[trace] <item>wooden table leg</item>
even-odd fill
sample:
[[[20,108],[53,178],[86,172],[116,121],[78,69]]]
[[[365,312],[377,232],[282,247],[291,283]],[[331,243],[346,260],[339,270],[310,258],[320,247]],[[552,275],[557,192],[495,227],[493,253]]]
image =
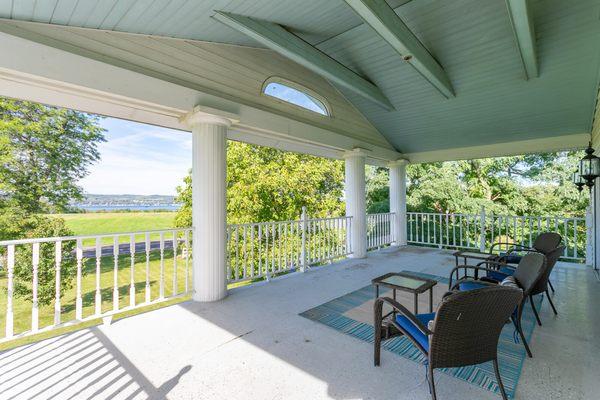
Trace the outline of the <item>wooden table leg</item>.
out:
[[[429,312],[432,313],[433,311],[433,304],[432,306],[433,300],[433,287],[431,287],[429,291]]]
[[[376,294],[375,298],[377,299],[379,296],[379,285],[376,284],[375,287],[376,285]]]
[[[417,315],[418,313],[418,295],[416,292],[414,295],[414,314]]]

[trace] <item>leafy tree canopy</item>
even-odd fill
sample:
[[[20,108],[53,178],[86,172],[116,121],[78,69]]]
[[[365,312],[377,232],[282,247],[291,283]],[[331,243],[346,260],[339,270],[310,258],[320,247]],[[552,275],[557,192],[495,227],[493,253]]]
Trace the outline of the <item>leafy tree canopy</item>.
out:
[[[583,215],[588,204],[588,197],[586,193],[579,193],[571,182],[571,174],[577,167],[578,160],[583,156],[583,152],[560,152],[541,154],[438,163],[416,164],[407,166],[408,185],[407,190],[407,205],[409,210],[426,212],[477,213],[484,207],[487,211],[499,214],[526,215]],[[367,202],[369,212],[389,211],[388,174],[387,169],[368,167]]]
[[[51,107],[36,103],[0,98],[0,188],[4,203],[10,202],[29,214],[53,211],[64,211],[71,200],[81,198],[82,190],[76,183],[87,174],[87,168],[99,159],[97,144],[105,140],[104,131],[98,124],[98,117],[72,110]]]
[[[342,215],[344,211],[344,204],[342,200],[344,175],[343,170],[343,162],[236,142],[229,142],[227,156],[227,215],[229,223],[241,223],[286,220],[296,219],[300,216],[303,205],[307,207],[308,214],[312,217],[323,217],[333,215]],[[179,187],[177,201],[183,205],[176,219],[177,226],[191,226],[191,175],[184,178],[184,185]]]

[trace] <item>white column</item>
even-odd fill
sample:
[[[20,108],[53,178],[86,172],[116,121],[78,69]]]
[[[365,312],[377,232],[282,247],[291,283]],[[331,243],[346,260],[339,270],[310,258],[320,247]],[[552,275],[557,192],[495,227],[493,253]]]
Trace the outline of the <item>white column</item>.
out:
[[[362,258],[366,257],[366,205],[365,182],[365,166],[366,152],[361,149],[355,149],[344,154],[345,162],[345,182],[346,216],[352,216],[351,229],[351,245],[353,253],[351,258]]]
[[[406,206],[406,167],[408,160],[402,159],[388,163],[389,171],[390,205],[390,212],[394,213],[392,220],[392,234],[395,239],[394,246],[402,246],[407,244],[407,229]]]
[[[226,142],[228,128],[233,120],[225,117],[209,114],[196,108],[181,120],[192,129],[192,217],[193,235],[192,242],[193,300],[204,302],[219,300],[227,296],[226,257]]]
[[[598,269],[600,267],[599,262],[599,256],[598,251],[600,243],[600,186],[600,179],[596,179],[595,184],[591,192],[591,201],[593,217],[593,235],[594,239],[592,244],[593,254],[592,261],[592,265],[594,269]],[[586,190],[587,188],[583,189]]]

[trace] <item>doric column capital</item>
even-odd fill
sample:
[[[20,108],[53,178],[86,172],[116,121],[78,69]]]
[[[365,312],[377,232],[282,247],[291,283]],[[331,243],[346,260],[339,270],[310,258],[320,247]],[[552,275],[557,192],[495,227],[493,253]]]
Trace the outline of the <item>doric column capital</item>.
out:
[[[392,167],[405,166],[409,164],[409,161],[406,159],[399,159],[397,160],[388,162],[388,167]]]
[[[342,154],[344,159],[355,157],[361,157],[366,158],[371,152],[372,151],[361,148],[354,148],[354,149],[346,151]]]
[[[180,118],[180,122],[191,128],[199,124],[211,124],[229,127],[234,123],[239,121],[239,115],[204,106],[195,106],[192,111],[191,111]]]

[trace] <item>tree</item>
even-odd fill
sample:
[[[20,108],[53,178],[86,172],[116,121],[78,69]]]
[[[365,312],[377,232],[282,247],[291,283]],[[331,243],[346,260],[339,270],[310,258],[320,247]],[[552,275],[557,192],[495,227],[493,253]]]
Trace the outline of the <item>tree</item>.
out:
[[[571,216],[584,214],[588,203],[588,196],[577,192],[576,188],[570,182],[572,172],[576,169],[578,160],[583,156],[582,152],[560,152],[510,157],[506,157],[438,163],[414,164],[408,166],[407,206],[410,211],[445,213],[462,213],[477,214],[483,206],[489,212],[497,214],[528,215],[556,215]],[[389,210],[388,175],[387,169],[367,167],[367,212],[380,212]]]
[[[229,142],[227,157],[227,214],[229,223],[242,223],[298,219],[304,205],[309,215],[315,217],[342,215],[344,208],[342,199],[343,193],[343,165],[341,161],[331,160],[237,142]],[[177,201],[183,205],[176,218],[176,226],[191,226],[191,176],[187,175],[184,179],[184,185],[179,187]]]
[[[99,159],[98,143],[104,142],[104,131],[98,124],[99,117],[71,110],[51,107],[36,103],[0,98],[0,189],[3,193],[3,202],[9,201],[15,206],[29,214],[65,210],[71,200],[81,198],[82,190],[76,183],[87,174],[87,168]]]
[[[0,214],[0,236],[17,236],[21,239],[48,237],[70,236],[74,234],[66,227],[63,219],[46,217],[42,215],[29,215],[14,211],[10,213]],[[50,305],[55,297],[55,243],[41,243],[38,270],[38,305]],[[33,262],[31,245],[17,245],[15,251],[14,280],[14,295],[32,301]],[[62,245],[62,261],[60,267],[60,287],[62,293],[73,287],[74,282],[73,278],[76,273],[76,263],[74,257],[75,242],[66,240]]]
[[[81,198],[82,190],[76,183],[88,173],[88,167],[99,159],[98,144],[104,141],[104,130],[98,125],[99,117],[71,110],[55,108],[36,103],[0,98],[0,240],[74,235],[65,225],[62,219],[43,216],[45,212],[65,210],[71,200]],[[46,306],[54,299],[55,283],[55,244],[41,244],[38,271],[38,303]],[[32,245],[16,246],[14,273],[14,294],[31,301],[33,269]],[[74,243],[66,241],[62,248],[61,278],[60,283],[61,293],[72,287],[76,270],[73,255]]]

